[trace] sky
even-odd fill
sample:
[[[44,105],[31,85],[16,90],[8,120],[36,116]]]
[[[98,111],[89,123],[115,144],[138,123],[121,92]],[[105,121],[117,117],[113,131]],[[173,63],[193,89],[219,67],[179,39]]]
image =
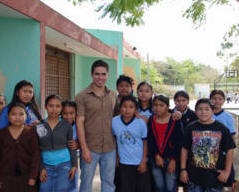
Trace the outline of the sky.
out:
[[[190,59],[198,63],[208,65],[222,72],[224,68],[228,63],[216,56],[216,52],[220,49],[220,44],[226,31],[229,30],[231,25],[238,22],[239,14],[239,3],[235,1],[234,6],[223,6],[211,7],[208,12],[206,23],[200,27],[196,29],[191,20],[187,19],[181,16],[185,10],[189,5],[190,0],[165,0],[146,9],[143,19],[145,24],[135,27],[127,27],[124,23],[119,25],[108,17],[101,19],[101,13],[94,12],[97,7],[97,3],[93,4],[89,2],[85,2],[80,5],[75,6],[66,0],[40,0],[75,23],[82,28],[122,31],[124,38],[132,47],[136,47],[141,56],[146,59],[147,53],[150,60],[160,61],[164,61],[167,56],[179,61]]]

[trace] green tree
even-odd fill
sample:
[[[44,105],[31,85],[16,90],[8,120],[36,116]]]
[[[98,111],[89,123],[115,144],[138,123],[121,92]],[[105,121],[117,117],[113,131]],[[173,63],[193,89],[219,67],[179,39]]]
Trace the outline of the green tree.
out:
[[[152,85],[156,87],[156,85],[162,83],[162,78],[159,74],[156,68],[151,64],[149,66],[149,80]],[[145,62],[143,61],[141,61],[141,66],[140,64],[141,70],[141,81],[147,81],[147,66]]]
[[[158,71],[158,72],[163,79],[163,84],[170,85],[185,85],[187,91],[191,93],[193,93],[195,83],[213,83],[214,81],[218,76],[219,75],[217,71],[209,66],[208,66],[201,64],[196,63],[191,60],[186,60],[179,62],[171,58],[167,58],[165,62],[159,61],[160,62],[155,61],[153,62],[154,66]]]
[[[107,0],[103,0],[101,5],[95,10],[102,13],[102,18],[108,16],[114,21],[121,24],[123,20],[127,25],[131,26],[140,25],[144,23],[143,18],[145,11],[149,7],[161,2],[162,0]],[[228,5],[232,5],[236,0],[192,0],[188,8],[183,12],[182,16],[188,19],[192,20],[193,24],[197,27],[201,26],[206,21],[206,17],[208,10],[212,7]],[[238,43],[239,31],[239,23],[233,25],[229,31],[225,32],[221,45],[221,49],[216,53],[222,59],[230,57],[236,57],[239,51],[232,51],[232,48]],[[81,3],[85,1],[90,1],[93,3],[98,0],[67,0],[69,1],[75,3],[73,4]]]
[[[145,11],[147,8],[156,4],[164,0],[108,0],[104,0],[101,5],[100,5],[96,11],[102,11],[102,17],[105,17],[107,14],[113,21],[117,21],[117,23],[121,23],[123,20],[128,25],[132,26],[139,25],[143,23],[143,18]],[[199,24],[199,25],[205,21],[207,11],[210,7],[218,5],[222,5],[229,4],[231,0],[193,0],[188,8],[184,11],[183,16],[187,18],[192,20],[194,24]],[[67,1],[73,2],[76,6],[76,4],[81,3],[85,1],[90,1],[94,3],[94,2],[98,0],[69,0]]]

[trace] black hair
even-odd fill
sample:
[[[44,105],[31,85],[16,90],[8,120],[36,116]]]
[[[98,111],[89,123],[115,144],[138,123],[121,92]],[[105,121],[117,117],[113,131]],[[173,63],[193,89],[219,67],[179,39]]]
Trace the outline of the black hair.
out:
[[[162,95],[158,95],[154,96],[152,103],[153,101],[153,103],[157,100],[158,100],[164,103],[168,106],[169,106],[169,97]]]
[[[225,95],[223,91],[221,90],[214,90],[212,91],[211,91],[210,95],[210,99],[212,99],[212,97],[218,94],[219,95],[223,97],[225,101]]]
[[[199,105],[203,103],[206,104],[208,104],[212,110],[214,109],[214,105],[211,103],[210,99],[206,98],[203,98],[199,99],[196,103],[195,107],[195,111],[196,111]]]
[[[59,95],[53,94],[49,95],[48,95],[45,100],[45,107],[46,107],[50,100],[53,99],[57,99],[61,101],[62,104],[62,99]]]
[[[109,71],[109,67],[107,63],[105,61],[101,60],[97,60],[92,64],[91,69],[91,74],[93,74],[95,69],[95,68],[99,67],[103,67],[106,68],[107,72]]]
[[[7,103],[6,96],[5,98],[4,94],[0,93],[0,97],[3,97],[5,104]]]
[[[19,102],[12,102],[14,103],[10,103],[8,106],[8,116],[9,114],[14,107],[19,107],[23,109],[24,109],[25,113],[27,113],[26,108],[24,104]]]
[[[32,83],[26,80],[22,80],[18,82],[15,86],[11,102],[10,101],[10,105],[11,103],[15,103],[19,102],[22,103],[22,100],[21,102],[18,96],[18,93],[21,88],[25,86],[29,86],[33,88],[34,88]],[[35,115],[36,115],[39,120],[41,121],[42,119],[39,108],[36,102],[34,90],[33,92],[33,96],[30,102],[26,104],[25,105],[30,107]]]
[[[121,99],[119,107],[121,108],[124,102],[128,101],[132,101],[134,103],[136,110],[138,107],[138,105],[136,97],[132,96],[133,95],[129,95],[127,96],[123,96]]]
[[[120,75],[118,79],[117,80],[116,84],[117,88],[118,86],[121,82],[125,82],[129,83],[129,84],[132,88],[132,78],[128,76],[124,75]]]
[[[186,91],[182,90],[178,91],[177,91],[174,96],[174,100],[175,100],[179,97],[183,97],[187,99],[188,101],[189,99],[189,95]]]
[[[62,106],[63,108],[67,106],[72,107],[74,108],[77,113],[77,106],[76,102],[67,100],[66,100],[62,102]]]
[[[150,87],[151,91],[153,91],[153,89],[152,85],[145,81],[143,81],[139,83],[137,87],[137,92],[139,90],[141,86],[146,85],[149,87]],[[148,104],[148,108],[150,111],[151,113],[152,111],[152,99],[150,99]],[[138,104],[140,109],[143,109],[142,106],[140,99],[138,99]]]

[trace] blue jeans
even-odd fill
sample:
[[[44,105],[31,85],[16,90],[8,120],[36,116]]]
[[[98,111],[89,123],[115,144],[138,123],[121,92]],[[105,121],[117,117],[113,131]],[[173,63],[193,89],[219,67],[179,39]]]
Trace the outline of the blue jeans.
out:
[[[62,163],[58,165],[44,165],[45,168],[47,173],[47,177],[46,182],[41,182],[40,185],[40,192],[63,192],[68,191],[70,184],[69,176],[69,172],[71,168],[71,163],[69,160],[68,162]]]
[[[114,192],[115,188],[114,181],[115,170],[116,160],[116,152],[114,149],[113,151],[106,153],[99,153],[91,152],[92,158],[92,162],[90,163],[86,163],[83,159],[81,155],[80,159],[80,163],[81,173],[80,177],[81,179],[80,188],[80,192],[92,192],[92,185],[93,177],[94,177],[97,164],[99,163],[100,169],[101,187],[101,191],[104,192]]]
[[[170,160],[164,160],[164,168],[162,168],[156,165],[154,160],[152,163],[152,173],[154,178],[156,191],[165,192],[176,192],[177,177],[177,173],[176,172],[169,174],[171,173],[168,173],[167,169],[169,161]]]
[[[215,188],[203,187],[195,184],[191,182],[189,182],[189,184],[187,186],[187,192],[222,192],[222,189]]]

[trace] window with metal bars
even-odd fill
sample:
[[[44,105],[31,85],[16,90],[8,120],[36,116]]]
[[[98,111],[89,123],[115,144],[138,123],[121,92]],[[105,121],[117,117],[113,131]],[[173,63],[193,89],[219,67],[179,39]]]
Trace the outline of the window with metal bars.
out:
[[[46,49],[46,67],[45,72],[46,70],[45,79],[45,89],[46,96],[50,95],[51,94],[56,94],[60,95],[63,99],[70,99],[70,77],[69,60],[70,56],[69,53],[60,50],[52,47],[47,46]]]

